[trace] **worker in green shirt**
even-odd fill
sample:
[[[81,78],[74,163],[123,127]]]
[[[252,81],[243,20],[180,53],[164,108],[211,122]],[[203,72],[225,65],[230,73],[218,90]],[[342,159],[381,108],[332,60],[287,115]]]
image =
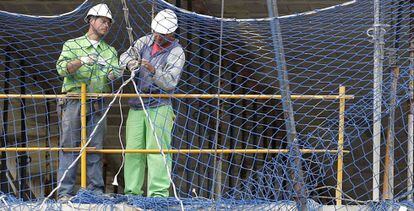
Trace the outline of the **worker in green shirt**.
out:
[[[62,93],[80,93],[82,83],[86,84],[89,93],[102,93],[111,91],[108,83],[112,80],[119,78],[122,74],[119,67],[117,53],[115,49],[109,45],[101,38],[108,33],[113,21],[111,12],[106,4],[98,4],[91,8],[84,19],[89,25],[89,31],[83,36],[69,40],[64,43],[62,51],[56,65],[57,70],[60,76],[64,77],[62,88]],[[79,147],[81,140],[81,121],[80,117],[81,103],[79,99],[65,99],[60,101],[60,107],[62,111],[62,133],[60,139],[60,147]],[[65,201],[69,200],[71,196],[75,195],[74,188],[77,175],[77,165],[70,169],[67,169],[76,158],[79,152],[65,152],[61,151],[59,157],[58,181],[62,181],[58,196],[61,201]],[[102,174],[102,155],[98,154],[88,154],[87,159],[87,167],[88,189],[100,193],[104,192],[104,184]],[[103,111],[106,106],[102,98],[92,99],[87,101],[87,130],[89,136],[103,115]],[[104,118],[91,139],[89,146],[102,149],[105,130],[106,128],[106,118]],[[63,179],[63,173],[67,170],[68,171]]]

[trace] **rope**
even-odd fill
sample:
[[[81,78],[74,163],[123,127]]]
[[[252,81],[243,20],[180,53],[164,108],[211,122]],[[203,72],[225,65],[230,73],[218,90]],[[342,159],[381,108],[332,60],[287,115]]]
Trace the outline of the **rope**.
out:
[[[182,202],[179,198],[176,189],[176,187],[172,179],[172,178],[169,167],[168,166],[166,155],[165,156],[164,150],[161,145],[157,135],[155,131],[155,128],[151,119],[146,109],[142,98],[140,96],[139,99],[144,112],[150,123],[150,126],[153,133],[155,137],[157,144],[158,147],[162,155],[165,167],[166,167],[170,182],[171,182],[173,188],[174,196],[176,199],[176,200],[180,202],[181,210],[184,211],[184,207]],[[139,92],[135,81],[133,80],[132,80],[136,93],[139,94]],[[132,76],[130,77],[134,78],[135,76],[135,72],[132,72]]]
[[[122,97],[120,97],[119,100],[119,106],[121,117],[121,121],[119,127],[118,135],[120,144],[121,145],[121,149],[124,150],[124,146],[122,142],[122,134],[121,136],[123,122],[124,120],[123,116],[122,103],[121,101]],[[118,186],[117,177],[120,173],[125,162],[125,152],[124,152],[120,155],[122,155],[122,163],[113,179],[112,185],[117,186]]]
[[[132,29],[131,25],[129,21],[129,9],[125,0],[122,0],[123,9],[124,13],[124,19],[126,24],[126,28],[128,36],[128,40],[129,40],[131,46],[133,45],[134,37],[133,39]],[[119,126],[119,130],[118,134],[119,140],[122,150],[124,150],[124,147],[122,141],[122,136],[121,134],[123,122],[124,118],[123,117],[121,97],[119,99],[119,104],[121,117],[121,121]],[[122,160],[121,165],[118,170],[113,179],[112,185],[117,186],[118,186],[117,176],[119,175],[125,162],[125,154],[126,153],[122,152]],[[136,53],[137,52],[133,51],[134,55],[136,55]],[[122,90],[121,93],[122,95]]]
[[[43,201],[40,207],[40,209],[42,209],[47,200],[60,188],[63,181],[69,169],[71,169],[81,157],[87,146],[88,146],[92,139],[98,127],[106,116],[112,106],[112,105],[117,98],[115,97],[110,103],[106,110],[99,121],[97,123],[89,137],[87,142],[85,144],[81,149],[79,154],[76,158],[71,164],[64,172],[62,176],[62,177],[58,183],[57,187],[53,189],[50,193]],[[116,94],[119,94],[122,90],[122,88],[130,82],[133,78],[132,74],[131,77],[122,84],[118,90]]]

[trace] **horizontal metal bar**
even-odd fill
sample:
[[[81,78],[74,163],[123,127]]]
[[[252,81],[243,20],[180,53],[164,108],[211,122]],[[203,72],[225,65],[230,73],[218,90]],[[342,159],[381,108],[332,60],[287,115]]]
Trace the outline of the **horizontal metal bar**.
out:
[[[53,152],[57,151],[72,152],[80,152],[81,148],[79,147],[70,148],[52,147],[8,147],[4,148],[0,148],[0,152],[21,152],[40,151],[46,151]],[[87,147],[86,150],[92,150],[97,149],[94,147]]]
[[[173,154],[208,154],[212,153],[223,154],[239,153],[246,154],[276,154],[280,153],[282,154],[290,152],[288,149],[217,149],[219,150],[211,149],[169,149],[167,150],[163,150],[164,153]],[[87,147],[86,149],[87,153],[117,154],[124,153],[131,153],[152,154],[156,154],[161,153],[159,149],[103,149],[97,149],[94,147]],[[44,147],[11,147],[7,148],[0,148],[0,152],[4,151],[8,152],[37,151],[56,151],[75,152],[79,152],[81,148],[68,148],[50,147],[52,148]],[[307,154],[312,153],[337,153],[338,150],[312,149],[300,149],[301,153]],[[349,150],[343,150],[344,153],[349,153]]]
[[[121,94],[115,95],[117,94],[105,93],[101,94],[95,93],[88,93],[87,96],[89,98],[95,98],[99,97],[110,98],[116,97],[129,98],[135,98],[139,96],[146,98],[152,97],[155,98],[180,98],[187,99],[191,98],[208,99],[271,99],[281,99],[281,95],[263,95],[241,94],[179,94]],[[24,95],[20,94],[0,94],[0,99],[8,98],[27,99],[55,99],[59,98],[76,99],[80,99],[80,94],[72,93],[70,94],[49,95],[37,94],[28,94]],[[302,100],[317,99],[324,100],[347,99],[354,99],[353,95],[296,95],[291,95],[291,98],[297,100]]]

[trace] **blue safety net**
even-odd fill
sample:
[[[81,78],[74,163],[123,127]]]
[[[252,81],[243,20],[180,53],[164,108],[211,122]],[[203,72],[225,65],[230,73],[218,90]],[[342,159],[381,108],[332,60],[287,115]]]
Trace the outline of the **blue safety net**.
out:
[[[311,210],[324,205],[366,205],[371,207],[394,206],[399,203],[412,208],[413,151],[412,118],[414,107],[413,94],[414,44],[410,45],[414,30],[413,1],[379,0],[379,25],[374,24],[375,1],[357,0],[324,9],[272,19],[238,19],[213,17],[183,10],[165,1],[139,0],[105,1],[86,1],[72,12],[56,16],[31,16],[0,11],[0,43],[1,131],[0,206],[38,206],[59,184],[59,158],[64,151],[46,149],[62,147],[63,128],[71,124],[62,115],[61,98],[79,102],[79,97],[67,98],[67,93],[62,93],[63,75],[59,74],[56,65],[65,42],[85,35],[89,27],[83,20],[91,6],[105,2],[112,12],[114,22],[104,40],[116,50],[117,58],[130,47],[127,18],[131,27],[133,40],[151,34],[151,19],[162,9],[171,9],[178,16],[178,28],[174,35],[184,50],[185,62],[176,87],[167,91],[159,87],[156,91],[134,87],[133,80],[140,84],[143,80],[138,73],[132,81],[130,72],[111,64],[110,69],[122,72],[123,76],[105,80],[110,93],[150,94],[142,97],[143,102],[166,102],[161,99],[170,99],[174,115],[171,145],[165,143],[164,136],[157,134],[157,142],[163,149],[183,150],[179,153],[147,154],[127,153],[126,157],[140,154],[145,159],[153,155],[160,156],[156,168],[163,172],[168,162],[172,162],[167,179],[172,179],[168,198],[147,197],[148,180],[143,183],[143,196],[124,194],[123,170],[118,177],[119,186],[110,185],[124,158],[121,153],[103,154],[88,152],[87,158],[102,156],[105,191],[114,195],[103,195],[81,189],[72,199],[72,203],[99,204],[103,207],[124,204],[145,209],[181,209],[181,205],[189,209],[215,208],[220,209],[276,209],[282,206],[293,206],[303,200]],[[106,121],[103,149],[120,149],[125,146],[127,117],[132,119],[127,95],[120,98],[98,96],[87,100],[88,109],[87,126],[88,135],[94,131],[98,120],[94,113]],[[143,114],[141,119],[149,119],[147,127],[169,134],[168,128],[153,119],[159,114],[157,109],[148,106],[145,110],[155,116]],[[381,96],[374,96],[374,69],[381,73]],[[63,204],[55,203],[59,189],[44,203],[52,209],[60,209]],[[69,129],[73,143],[79,144],[81,131],[79,127]],[[88,88],[97,78],[86,69]],[[374,99],[382,101],[379,113],[374,114]],[[80,168],[74,178],[77,192],[80,185]],[[73,78],[69,85],[76,84],[77,73],[68,73],[64,76]],[[93,102],[105,99],[108,106],[94,106]],[[292,133],[288,119],[293,120],[294,139],[288,138]],[[70,152],[75,158],[79,155],[80,145]],[[288,97],[284,93],[283,84],[289,84]],[[275,45],[277,33],[281,34],[280,45]],[[155,166],[148,158],[147,165],[148,171]],[[284,60],[274,54],[282,49]],[[380,123],[380,131],[374,131],[374,123]],[[281,30],[271,31],[278,21]],[[100,89],[88,90],[89,93],[100,93]],[[340,107],[345,105],[342,122]],[[81,54],[86,51],[81,48],[75,51]],[[287,70],[277,68],[284,64]],[[380,136],[378,145],[373,141]],[[340,94],[340,87],[344,87],[344,93]],[[30,151],[25,147],[38,148]],[[379,62],[374,66],[375,57]],[[159,95],[168,94],[168,98]]]

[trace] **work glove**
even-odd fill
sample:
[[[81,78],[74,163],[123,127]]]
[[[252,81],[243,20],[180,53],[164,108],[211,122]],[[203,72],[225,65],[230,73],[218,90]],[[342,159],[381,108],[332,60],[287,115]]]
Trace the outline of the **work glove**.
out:
[[[94,64],[97,60],[98,59],[97,55],[91,54],[91,55],[80,57],[81,63],[83,65],[90,65]]]

